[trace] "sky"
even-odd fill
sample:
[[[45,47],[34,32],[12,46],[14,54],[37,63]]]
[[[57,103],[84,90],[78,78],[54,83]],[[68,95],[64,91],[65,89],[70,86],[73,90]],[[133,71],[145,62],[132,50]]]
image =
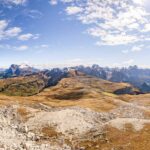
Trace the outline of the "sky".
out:
[[[137,65],[141,67],[150,68],[150,12],[150,0],[0,0],[0,67],[7,67],[11,64],[20,64],[25,63],[34,66],[43,68],[54,67],[58,67],[80,65],[85,65],[98,64],[101,66],[118,67],[134,65]]]

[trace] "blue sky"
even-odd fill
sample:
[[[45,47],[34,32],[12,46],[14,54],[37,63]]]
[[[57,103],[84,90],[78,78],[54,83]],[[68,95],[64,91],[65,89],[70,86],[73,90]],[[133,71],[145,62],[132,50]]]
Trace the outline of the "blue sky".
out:
[[[102,66],[121,66],[138,65],[142,67],[150,67],[150,63],[149,59],[150,53],[150,4],[149,0],[74,0],[0,0],[0,67],[7,66],[11,64],[17,64],[26,63],[38,67],[69,66],[82,64],[85,65],[98,64]]]

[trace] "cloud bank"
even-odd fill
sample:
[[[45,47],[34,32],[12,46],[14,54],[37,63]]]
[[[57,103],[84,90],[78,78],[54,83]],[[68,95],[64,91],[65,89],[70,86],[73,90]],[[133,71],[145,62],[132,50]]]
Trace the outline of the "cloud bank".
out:
[[[149,36],[150,28],[150,14],[146,9],[145,4],[146,6],[146,0],[51,0],[49,4],[56,5],[59,3],[63,3],[66,6],[65,11],[68,16],[70,16],[74,17],[82,23],[87,25],[88,29],[87,28],[87,33],[92,36],[97,38],[97,45],[123,45],[132,44],[138,42],[149,41],[150,39],[150,34]]]

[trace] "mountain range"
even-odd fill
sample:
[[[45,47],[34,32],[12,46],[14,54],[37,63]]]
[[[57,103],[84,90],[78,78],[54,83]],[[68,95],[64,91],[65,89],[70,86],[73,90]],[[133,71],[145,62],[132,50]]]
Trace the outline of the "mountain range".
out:
[[[46,82],[43,87],[47,87],[51,86],[56,85],[58,81],[64,78],[69,74],[70,70],[75,70],[73,71],[81,72],[87,75],[99,78],[105,80],[113,82],[119,82],[117,83],[123,82],[128,83],[139,89],[140,92],[143,93],[149,93],[150,91],[150,69],[143,69],[139,68],[136,66],[131,66],[127,68],[117,68],[99,67],[101,66],[95,64],[90,67],[89,65],[88,67],[82,66],[78,66],[60,69],[61,68],[54,68],[50,70],[40,70],[33,67],[31,67],[25,64],[21,65],[17,65],[13,64],[7,69],[3,70],[0,71],[0,78],[3,79],[18,77],[33,76],[33,75],[43,77],[45,83]]]
[[[138,88],[143,92],[150,92],[150,69],[143,69],[139,68],[136,66],[131,66],[127,68],[111,68],[105,67],[103,68],[98,65],[94,65],[91,67],[86,67],[82,66],[72,67],[77,70],[93,76],[114,82],[126,82],[131,84]]]

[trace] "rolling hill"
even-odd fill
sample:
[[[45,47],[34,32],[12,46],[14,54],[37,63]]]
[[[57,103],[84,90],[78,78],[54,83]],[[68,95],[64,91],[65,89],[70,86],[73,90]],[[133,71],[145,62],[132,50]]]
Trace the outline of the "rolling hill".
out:
[[[40,93],[44,88],[49,87],[55,85],[59,82],[59,84],[54,88],[62,89],[68,91],[68,94],[67,92],[62,95],[53,95],[54,98],[63,99],[67,99],[80,98],[85,95],[88,94],[95,92],[107,92],[117,94],[135,94],[139,93],[138,89],[134,88],[134,87],[127,83],[115,83],[101,79],[94,77],[86,75],[80,72],[74,70],[70,70],[67,74],[58,75],[53,72],[43,72],[32,75],[28,75],[28,76],[3,79],[0,80],[0,91],[8,95],[25,96],[29,96]],[[58,81],[61,80],[60,82]],[[70,94],[69,92],[70,89]]]

